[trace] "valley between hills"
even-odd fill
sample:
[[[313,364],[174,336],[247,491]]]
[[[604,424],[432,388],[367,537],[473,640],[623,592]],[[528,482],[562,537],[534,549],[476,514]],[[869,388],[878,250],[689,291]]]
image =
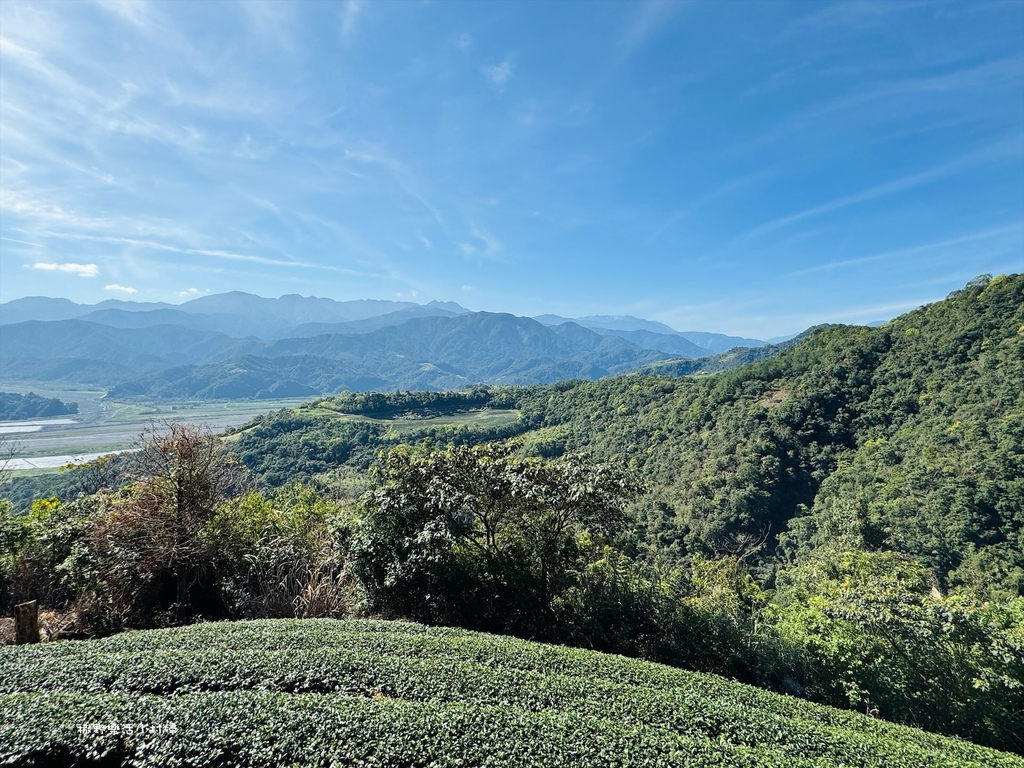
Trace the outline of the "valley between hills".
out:
[[[598,316],[574,320],[550,315],[534,319],[499,313],[471,312],[451,302],[422,305],[387,301],[337,301],[292,295],[273,300],[237,292],[197,298],[178,306],[111,300],[93,306],[39,297],[19,299],[0,305],[3,344],[0,359],[0,386],[23,385],[103,387],[112,400],[281,399],[351,391],[406,389],[453,389],[476,384],[540,384],[575,378],[594,379],[677,358],[685,358],[692,374],[733,364],[713,357],[737,347],[775,349],[765,341],[705,332],[677,332],[661,324],[630,317]]]
[[[181,422],[152,427],[130,452],[55,473],[6,473],[1,564],[5,605],[39,599],[50,638],[95,638],[0,651],[6,758],[14,761],[103,755],[114,761],[218,760],[225,765],[303,762],[297,744],[334,743],[337,754],[420,765],[565,763],[663,765],[1022,765],[1024,672],[1024,275],[979,278],[948,297],[876,327],[826,325],[785,343],[720,353],[718,371],[695,372],[663,352],[636,369],[541,383],[333,392],[287,402],[217,432]],[[56,712],[101,727],[105,710],[140,725],[142,736],[60,727]],[[594,355],[634,342],[605,335]],[[163,722],[181,730],[154,740],[145,736]],[[324,350],[340,344],[330,335],[310,337]],[[195,399],[197,410],[226,405]],[[240,740],[240,723],[259,740]]]

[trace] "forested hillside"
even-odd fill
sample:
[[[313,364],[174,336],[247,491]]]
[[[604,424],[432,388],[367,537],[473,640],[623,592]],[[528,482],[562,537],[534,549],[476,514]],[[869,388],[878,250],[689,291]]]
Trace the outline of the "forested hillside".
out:
[[[769,545],[782,535],[784,557],[801,555],[826,542],[870,549],[893,549],[920,557],[930,566],[940,589],[952,583],[1019,594],[1024,586],[1024,278],[1016,275],[970,286],[947,300],[903,316],[881,328],[835,327],[819,330],[794,348],[766,361],[702,380],[643,377],[584,383],[547,395],[540,431],[523,437],[528,448],[540,441],[548,450],[585,451],[604,459],[621,458],[648,483],[651,536],[689,551],[738,552],[764,538]]]
[[[0,420],[21,420],[72,414],[79,412],[77,403],[66,403],[56,398],[48,398],[40,396],[32,392],[25,394],[6,392],[0,392]]]
[[[408,618],[618,652],[727,676],[818,701],[1020,752],[1024,750],[1024,275],[977,279],[950,297],[878,327],[821,327],[769,359],[708,376],[639,375],[529,387],[479,387],[453,392],[347,393],[260,418],[221,440],[184,427],[149,436],[136,456],[64,473],[62,499],[36,501],[27,517],[5,519],[3,569],[9,601],[32,596],[74,612],[82,631],[104,632],[214,617],[369,615]]]
[[[431,395],[373,396],[396,405],[366,410],[366,396],[346,396],[266,418],[235,437],[240,454],[259,474],[270,472],[274,483],[291,476],[330,482],[331,467],[346,463],[365,468],[376,451],[390,444],[428,439],[438,443],[473,443],[513,436],[521,453],[551,458],[574,451],[622,464],[642,478],[648,492],[636,506],[646,519],[645,538],[655,548],[669,547],[687,554],[742,554],[768,565],[803,557],[822,543],[897,550],[923,558],[941,590],[952,584],[1016,595],[1024,589],[1024,342],[1023,277],[1011,276],[971,285],[942,302],[909,313],[880,328],[837,326],[822,328],[772,358],[704,379],[634,376],[522,389],[480,389],[460,400],[452,395],[447,409],[501,408],[515,411],[519,418],[496,431],[466,423],[450,429],[428,421],[397,436],[387,423],[337,418],[338,413],[390,417],[431,412]]]

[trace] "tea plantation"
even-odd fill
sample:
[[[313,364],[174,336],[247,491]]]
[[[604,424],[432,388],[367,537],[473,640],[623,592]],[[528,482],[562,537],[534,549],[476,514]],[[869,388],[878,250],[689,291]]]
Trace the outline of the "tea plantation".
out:
[[[267,766],[289,765],[348,766],[726,766],[797,768],[803,766],[1024,768],[1023,759],[959,741],[782,696],[714,677],[616,656],[464,631],[397,622],[318,620],[262,620],[126,633],[99,640],[0,648],[0,765]]]

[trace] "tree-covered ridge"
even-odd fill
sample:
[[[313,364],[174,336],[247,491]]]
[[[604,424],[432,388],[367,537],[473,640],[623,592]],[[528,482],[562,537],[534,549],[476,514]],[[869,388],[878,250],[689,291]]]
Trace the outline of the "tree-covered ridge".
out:
[[[630,376],[596,382],[569,381],[542,387],[481,387],[446,393],[348,393],[259,418],[220,443],[210,434],[179,432],[185,451],[161,437],[139,455],[214,456],[235,475],[233,490],[179,512],[173,483],[134,458],[117,478],[98,481],[102,467],[68,472],[88,494],[35,502],[28,517],[7,516],[0,531],[0,573],[11,601],[39,593],[48,604],[70,607],[96,632],[213,617],[385,615],[517,635],[632,655],[708,672],[1024,753],[1024,598],[1021,594],[1022,358],[1024,276],[979,280],[949,298],[877,328],[825,327],[773,359],[707,377]]]
[[[523,411],[538,410],[539,429],[520,438],[527,451],[585,451],[600,458],[621,460],[642,476],[652,492],[640,505],[648,515],[653,543],[708,553],[742,552],[758,541],[774,542],[781,533],[788,557],[837,538],[852,546],[893,549],[922,557],[931,566],[940,589],[951,583],[984,585],[971,576],[972,561],[989,558],[997,565],[998,588],[1019,594],[1024,500],[1024,340],[1023,277],[1009,276],[970,286],[946,300],[903,316],[882,328],[834,327],[821,329],[793,348],[767,360],[703,380],[632,377],[525,391],[519,397]]]
[[[75,414],[79,411],[77,403],[66,403],[56,398],[48,398],[40,396],[32,392],[25,394],[6,392],[0,392],[0,420],[21,420]]]
[[[766,343],[755,346],[745,346],[737,347],[715,354],[694,358],[677,358],[645,364],[632,371],[633,374],[651,374],[667,376],[685,376],[715,373],[735,368],[772,357],[782,351],[793,347],[817,329],[812,328],[788,340],[775,344]]]
[[[524,453],[550,457],[581,451],[603,460],[622,462],[641,476],[649,492],[636,506],[646,521],[643,537],[654,550],[673,549],[685,554],[750,554],[762,541],[759,558],[768,568],[806,554],[825,541],[905,552],[927,562],[939,590],[960,586],[995,594],[1022,593],[1024,446],[1022,276],[1009,276],[976,283],[942,301],[903,316],[880,328],[840,326],[821,328],[800,343],[770,359],[703,379],[638,376],[528,388],[479,388],[462,392],[345,394],[311,408],[273,415],[240,434],[237,444],[246,463],[277,485],[291,476],[330,482],[332,467],[345,463],[363,470],[381,447],[426,439],[438,444],[471,444],[511,437]],[[395,435],[384,423],[339,421],[331,413],[427,416],[485,407],[515,409],[522,415],[515,423],[492,429],[424,423],[422,429]]]

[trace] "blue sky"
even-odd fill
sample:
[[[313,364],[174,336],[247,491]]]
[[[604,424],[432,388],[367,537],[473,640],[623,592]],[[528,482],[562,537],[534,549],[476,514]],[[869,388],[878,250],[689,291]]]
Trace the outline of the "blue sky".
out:
[[[656,319],[682,330],[710,330],[766,338],[825,322],[865,322],[887,318],[944,296],[980,273],[1024,272],[1024,2],[781,2],[377,2],[4,2],[0,3],[0,300],[44,294],[92,303],[108,298],[179,302],[211,291],[456,301],[471,309],[533,314],[630,314]]]

